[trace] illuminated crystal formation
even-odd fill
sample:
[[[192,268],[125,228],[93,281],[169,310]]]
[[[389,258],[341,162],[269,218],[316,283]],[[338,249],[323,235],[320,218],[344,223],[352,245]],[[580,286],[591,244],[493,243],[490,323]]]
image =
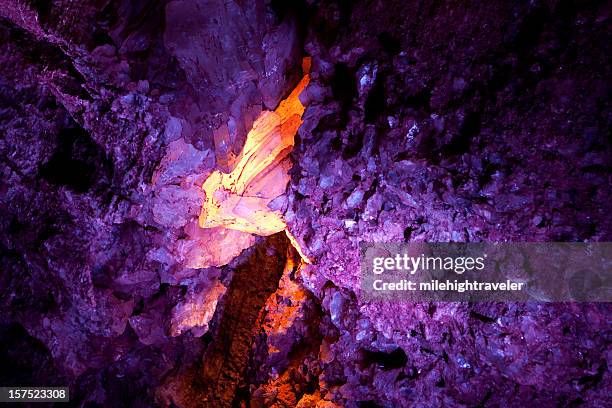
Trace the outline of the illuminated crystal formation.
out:
[[[199,218],[199,225],[203,228],[223,227],[265,236],[284,230],[286,225],[281,213],[268,208],[269,202],[283,194],[289,179],[288,172],[291,166],[288,156],[294,146],[294,136],[302,122],[301,117],[305,109],[298,97],[310,80],[307,72],[300,82],[287,98],[281,102],[276,110],[263,112],[254,123],[238,161],[230,174],[216,170],[207,178],[202,187],[206,195]],[[308,69],[309,61],[305,61],[305,73]]]

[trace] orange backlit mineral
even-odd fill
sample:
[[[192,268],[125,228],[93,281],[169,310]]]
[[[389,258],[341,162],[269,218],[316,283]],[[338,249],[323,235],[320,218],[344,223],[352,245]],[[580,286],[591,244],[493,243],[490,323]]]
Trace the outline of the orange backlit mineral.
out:
[[[284,193],[289,179],[288,171],[292,167],[288,156],[294,146],[294,137],[301,123],[304,107],[298,97],[310,81],[307,72],[300,82],[287,98],[281,102],[275,111],[266,111],[260,114],[247,136],[246,142],[233,170],[229,174],[218,171],[213,172],[202,185],[206,196],[199,218],[199,225],[203,228],[223,227],[265,236],[285,230],[286,225],[281,213],[267,208],[270,201]],[[305,61],[304,67],[308,68],[309,62]]]

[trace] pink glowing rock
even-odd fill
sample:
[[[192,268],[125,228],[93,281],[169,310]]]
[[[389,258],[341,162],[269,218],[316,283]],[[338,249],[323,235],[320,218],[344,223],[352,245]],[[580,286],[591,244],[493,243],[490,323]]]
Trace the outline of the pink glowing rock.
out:
[[[197,290],[191,290],[184,301],[179,303],[173,308],[172,315],[170,333],[173,337],[178,336],[189,329],[195,337],[199,337],[208,331],[208,324],[214,315],[218,301],[225,293],[227,288],[218,281]]]
[[[238,255],[245,249],[254,244],[255,237],[248,233],[219,227],[207,229],[201,229],[195,221],[184,227],[187,234],[187,239],[177,241],[174,250],[184,267],[197,269],[202,268],[225,265]]]

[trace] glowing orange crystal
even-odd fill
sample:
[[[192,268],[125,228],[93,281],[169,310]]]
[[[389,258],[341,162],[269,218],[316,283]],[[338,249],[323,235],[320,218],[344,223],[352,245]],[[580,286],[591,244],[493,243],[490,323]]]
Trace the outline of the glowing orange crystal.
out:
[[[199,225],[203,228],[223,227],[265,236],[285,230],[286,224],[280,212],[271,210],[268,205],[271,201],[284,193],[289,179],[288,172],[291,166],[288,156],[294,146],[294,137],[301,123],[304,107],[298,97],[310,81],[307,72],[300,82],[287,98],[281,102],[275,111],[265,111],[260,114],[248,135],[242,151],[231,174],[215,171],[207,178],[202,187],[206,195],[199,218]],[[304,61],[305,73],[309,67],[309,61]]]

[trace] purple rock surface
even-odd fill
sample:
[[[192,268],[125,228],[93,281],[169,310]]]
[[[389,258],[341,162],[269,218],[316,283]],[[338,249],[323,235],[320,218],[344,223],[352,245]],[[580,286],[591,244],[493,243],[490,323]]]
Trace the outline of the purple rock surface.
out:
[[[604,2],[536,1],[513,4],[501,1],[485,2],[215,0],[131,1],[0,0],[0,386],[69,386],[72,407],[386,407],[611,406],[612,308],[610,303],[379,303],[364,301],[360,291],[359,242],[611,241],[612,165],[610,87],[610,6]],[[302,57],[311,56],[310,83],[300,97],[306,108],[292,154],[291,180],[284,195],[272,201],[312,264],[304,264],[283,232],[264,238],[224,228],[202,229],[197,224],[204,196],[202,184],[213,170],[229,171],[239,156],[253,121],[265,110],[274,110],[302,78]]]

